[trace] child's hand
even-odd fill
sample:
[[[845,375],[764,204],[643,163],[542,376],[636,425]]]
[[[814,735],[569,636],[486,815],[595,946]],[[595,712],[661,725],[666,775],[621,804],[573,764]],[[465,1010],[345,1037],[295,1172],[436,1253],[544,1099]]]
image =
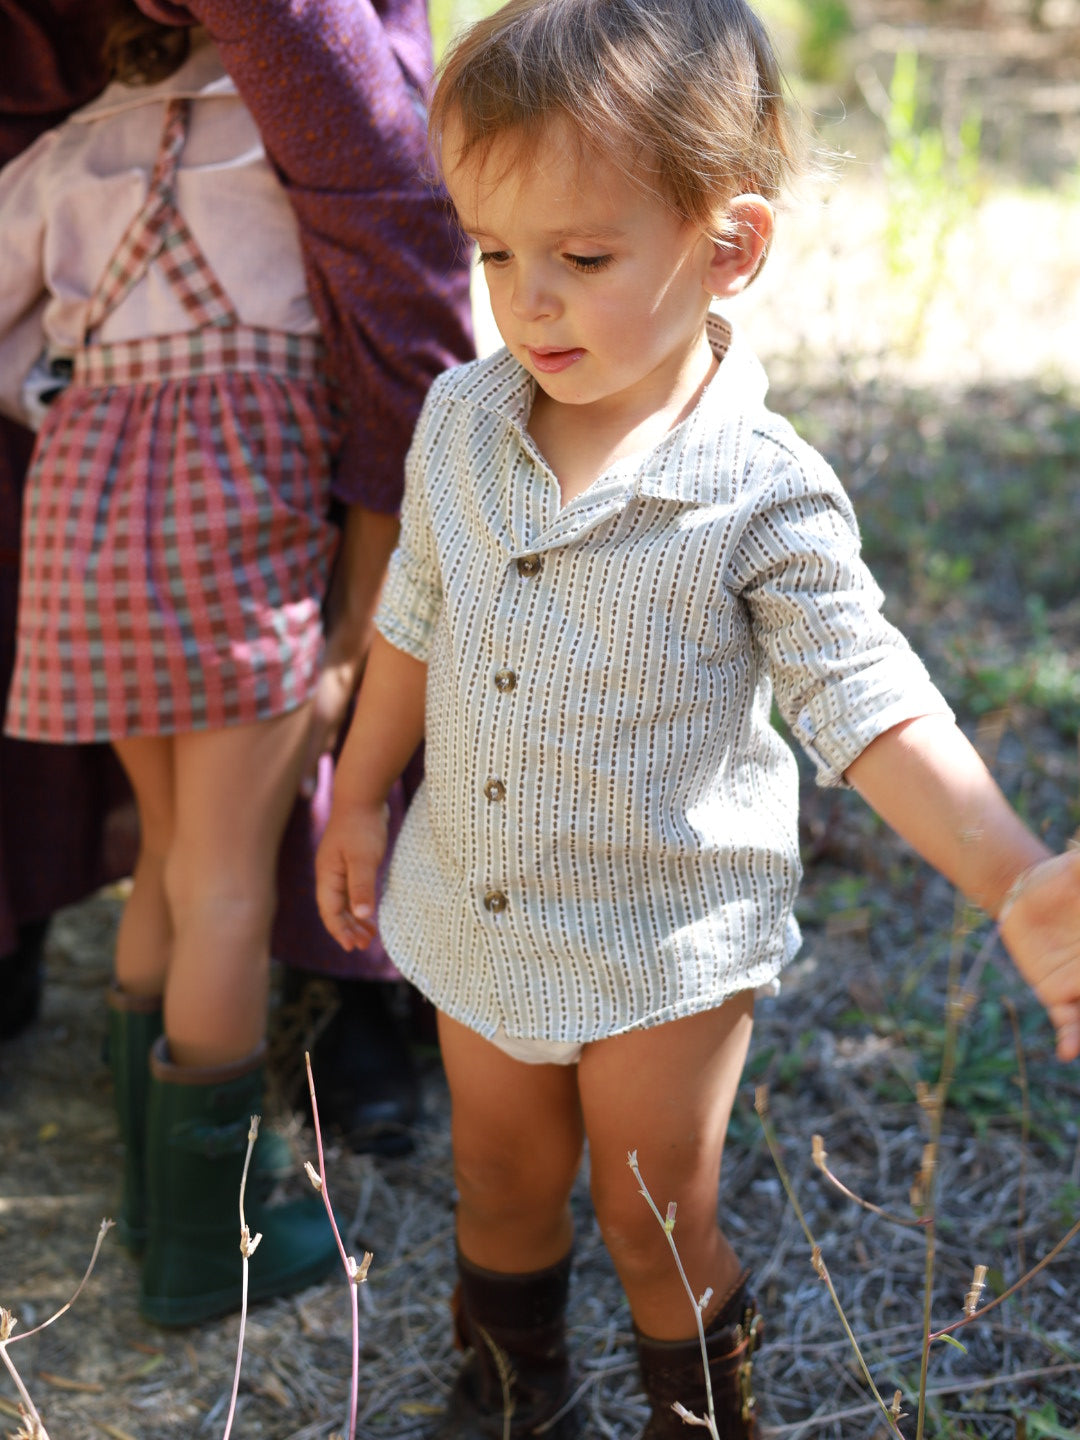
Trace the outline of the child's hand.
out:
[[[999,921],[1002,938],[1016,965],[1046,1009],[1057,1036],[1057,1056],[1064,1062],[1080,1057],[1080,850],[1071,848],[1067,853],[1045,860],[1028,871],[1012,901],[1007,900]]]
[[[387,847],[387,806],[363,807],[335,804],[316,856],[316,886],[318,907],[324,924],[334,939],[346,950],[365,948],[375,936],[376,876]]]

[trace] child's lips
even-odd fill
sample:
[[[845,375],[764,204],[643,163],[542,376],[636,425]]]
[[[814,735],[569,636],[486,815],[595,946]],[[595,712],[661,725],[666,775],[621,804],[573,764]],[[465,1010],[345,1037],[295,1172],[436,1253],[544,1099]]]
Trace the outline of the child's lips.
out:
[[[582,358],[585,352],[582,348],[559,349],[551,347],[530,347],[528,352],[533,368],[541,373],[554,374],[565,370]]]

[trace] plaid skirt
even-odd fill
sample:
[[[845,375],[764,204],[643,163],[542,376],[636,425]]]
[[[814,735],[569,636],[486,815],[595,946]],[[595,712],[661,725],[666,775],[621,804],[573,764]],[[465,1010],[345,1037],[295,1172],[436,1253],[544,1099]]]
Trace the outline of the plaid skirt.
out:
[[[329,519],[331,464],[339,433],[332,393],[321,371],[321,341],[273,332],[211,327],[183,335],[86,348],[77,358],[72,384],[55,400],[38,438],[25,490],[16,658],[6,717],[8,735],[45,742],[87,742],[209,729],[266,719],[299,706],[314,690],[322,648],[322,604],[338,536]]]

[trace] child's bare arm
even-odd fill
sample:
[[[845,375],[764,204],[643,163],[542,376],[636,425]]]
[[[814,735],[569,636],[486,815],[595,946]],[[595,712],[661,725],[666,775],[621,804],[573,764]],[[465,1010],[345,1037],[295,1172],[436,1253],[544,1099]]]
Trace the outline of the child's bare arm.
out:
[[[879,815],[970,900],[995,918],[1009,889],[1023,870],[1051,855],[1049,849],[1031,833],[1010,806],[974,748],[947,715],[928,715],[897,725],[874,740],[850,766],[845,777]]]
[[[368,945],[374,936],[375,877],[386,848],[386,800],[391,788],[423,737],[427,666],[376,634],[369,654],[349,734],[336,769],[331,814],[316,857],[317,896],[321,917],[334,938],[347,950]]]
[[[1058,1056],[1065,1061],[1080,1056],[1080,854],[1052,858],[1049,850],[1015,814],[972,746],[947,716],[925,716],[896,726],[873,741],[846,772],[847,779],[879,815],[974,903],[1001,921],[1002,937],[1015,963],[1049,1013],[1056,1032]],[[1019,880],[1030,871],[1014,901],[1001,910]]]

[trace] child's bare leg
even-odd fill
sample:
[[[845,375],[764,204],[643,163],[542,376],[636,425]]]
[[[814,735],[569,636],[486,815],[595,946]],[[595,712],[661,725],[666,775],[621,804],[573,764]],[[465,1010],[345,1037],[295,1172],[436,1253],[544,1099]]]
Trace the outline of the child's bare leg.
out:
[[[630,1032],[586,1046],[578,1067],[578,1083],[589,1141],[594,1205],[604,1238],[629,1299],[634,1319],[641,1333],[658,1340],[682,1340],[697,1333],[694,1316],[663,1233],[639,1192],[627,1164],[627,1153],[636,1149],[642,1176],[662,1213],[670,1201],[678,1202],[675,1241],[695,1297],[712,1287],[713,1299],[705,1314],[707,1323],[736,1284],[741,1266],[717,1222],[719,1176],[724,1139],[752,1032],[753,996],[744,992],[717,1009],[644,1030]]]
[[[164,885],[165,862],[172,840],[174,821],[174,766],[172,737],[151,736],[126,739],[113,746],[132,786],[139,816],[140,846],[133,877],[133,885],[121,917],[116,943],[115,974],[118,985],[127,995],[150,998],[162,995],[171,947],[172,931]]]
[[[570,1249],[573,1232],[568,1200],[582,1155],[583,1132],[574,1065],[530,1065],[512,1058],[472,1031],[440,1013],[439,1039],[451,1097],[451,1121],[455,1175],[458,1190],[457,1233],[460,1252],[476,1266],[509,1274],[539,1271],[562,1260]]]
[[[306,706],[265,722],[177,736],[175,774],[176,826],[164,877],[175,934],[165,993],[165,1027],[173,1062],[187,1066],[217,1066],[249,1057],[264,1039],[269,985],[269,935],[276,901],[275,876],[279,844],[301,777],[310,710]]]

